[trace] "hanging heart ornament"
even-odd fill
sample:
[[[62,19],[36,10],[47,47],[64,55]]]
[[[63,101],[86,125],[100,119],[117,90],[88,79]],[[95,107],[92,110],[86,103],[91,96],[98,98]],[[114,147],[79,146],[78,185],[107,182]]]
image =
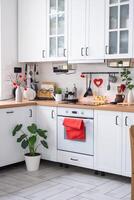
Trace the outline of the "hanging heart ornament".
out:
[[[95,87],[100,87],[103,83],[103,79],[99,78],[101,79],[97,79],[97,78],[93,80],[95,85],[97,86]]]

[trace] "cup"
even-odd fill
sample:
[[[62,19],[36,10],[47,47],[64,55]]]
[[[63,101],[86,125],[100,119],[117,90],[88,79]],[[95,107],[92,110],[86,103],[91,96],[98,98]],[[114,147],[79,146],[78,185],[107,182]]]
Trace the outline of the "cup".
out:
[[[120,103],[122,103],[124,101],[125,97],[125,95],[121,94],[116,94],[115,102]]]

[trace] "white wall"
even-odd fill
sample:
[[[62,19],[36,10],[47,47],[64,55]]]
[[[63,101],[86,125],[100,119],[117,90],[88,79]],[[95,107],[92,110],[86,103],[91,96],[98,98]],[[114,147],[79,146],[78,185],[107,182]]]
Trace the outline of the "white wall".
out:
[[[1,25],[1,32],[0,36],[1,40],[0,39],[1,52],[1,56],[0,60],[1,60],[0,64],[1,70],[1,76],[0,85],[1,83],[0,99],[7,99],[11,97],[12,97],[12,88],[9,81],[9,74],[13,73],[13,68],[18,65],[17,62],[17,0],[2,0],[0,1],[1,7],[0,11]]]
[[[39,65],[40,73],[39,77],[40,81],[52,81],[56,82],[58,86],[63,88],[64,89],[67,87],[71,90],[73,86],[73,83],[75,83],[78,89],[78,94],[79,96],[83,95],[86,89],[86,83],[85,79],[80,78],[80,74],[85,71],[88,72],[103,72],[108,71],[106,72],[112,71],[116,71],[118,72],[122,70],[120,69],[113,69],[109,68],[104,64],[92,64],[84,65],[86,64],[77,65],[77,69],[76,74],[68,75],[57,75],[54,73],[53,72],[52,67],[52,63],[47,63],[45,64],[43,63]],[[100,95],[107,95],[111,102],[115,97],[115,95],[117,91],[117,85],[120,85],[121,81],[119,76],[118,74],[118,79],[117,83],[115,83],[111,84],[111,90],[109,91],[107,91],[108,78],[108,75],[94,75],[93,78],[102,78],[104,79],[104,83],[103,84],[99,89],[94,86],[94,85],[92,81],[92,87],[95,92]]]

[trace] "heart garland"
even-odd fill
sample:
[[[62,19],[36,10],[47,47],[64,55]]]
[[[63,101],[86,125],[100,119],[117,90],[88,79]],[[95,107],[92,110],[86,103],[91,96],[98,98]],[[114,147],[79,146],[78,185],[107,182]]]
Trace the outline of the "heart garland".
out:
[[[95,85],[97,86],[95,87],[100,87],[103,83],[103,79],[99,78],[101,79],[97,79],[97,78],[93,80]]]

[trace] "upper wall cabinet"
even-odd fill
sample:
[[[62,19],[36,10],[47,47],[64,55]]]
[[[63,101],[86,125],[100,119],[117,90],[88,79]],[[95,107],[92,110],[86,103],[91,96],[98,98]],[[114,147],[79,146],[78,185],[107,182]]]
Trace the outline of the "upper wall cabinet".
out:
[[[105,24],[106,30],[105,37],[106,35],[105,48],[105,58],[132,58],[132,49],[133,43],[132,45],[133,23],[133,0],[107,0],[106,3],[106,15],[105,20],[106,18]]]
[[[69,41],[68,59],[70,63],[86,63],[99,62],[103,62],[104,56],[104,11],[105,7],[104,4],[104,0],[100,1],[96,0],[69,0],[69,24],[69,28],[68,43]]]
[[[38,62],[45,61],[46,59],[46,1],[44,0],[18,0],[18,58],[19,62]]]
[[[62,61],[67,60],[67,0],[48,0],[47,3],[47,50],[48,48],[47,56],[47,60],[50,61]]]

